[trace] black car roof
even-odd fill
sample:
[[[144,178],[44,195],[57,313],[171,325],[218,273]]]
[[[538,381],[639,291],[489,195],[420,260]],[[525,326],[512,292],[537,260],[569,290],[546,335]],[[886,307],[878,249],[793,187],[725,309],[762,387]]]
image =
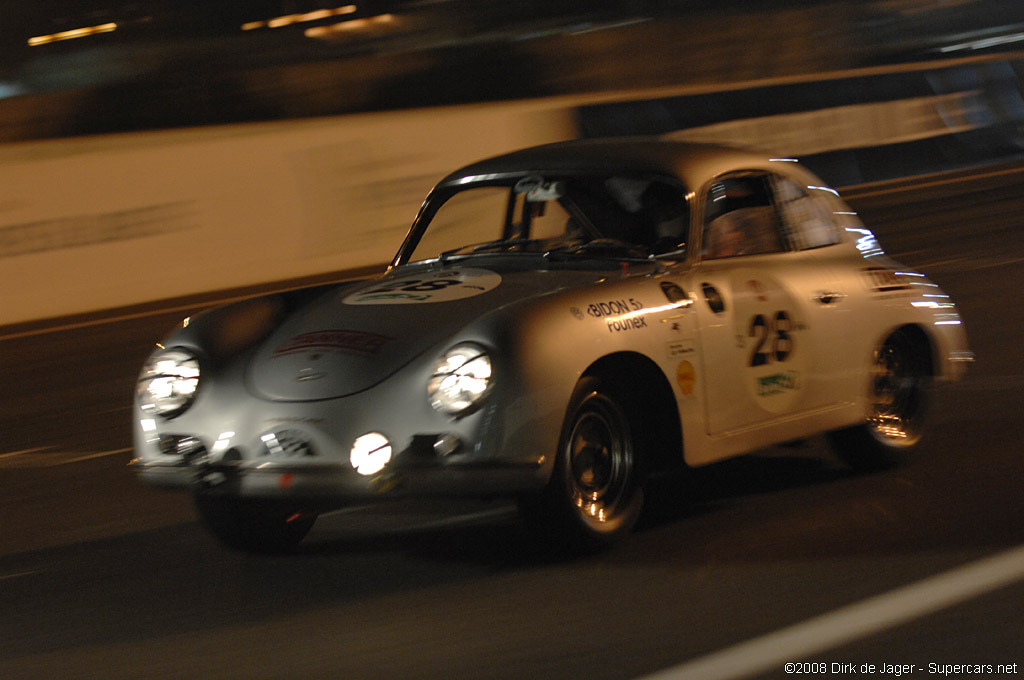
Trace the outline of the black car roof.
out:
[[[578,174],[603,173],[660,175],[675,176],[689,186],[726,170],[742,167],[754,168],[763,166],[768,159],[764,156],[724,146],[667,140],[651,137],[624,137],[614,138],[564,141],[526,148],[472,163],[449,174],[437,186],[442,187],[476,177],[511,175],[527,173]]]

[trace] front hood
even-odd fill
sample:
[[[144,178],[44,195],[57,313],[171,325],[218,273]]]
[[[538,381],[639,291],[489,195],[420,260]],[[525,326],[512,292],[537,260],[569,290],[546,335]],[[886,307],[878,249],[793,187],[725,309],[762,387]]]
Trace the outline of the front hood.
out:
[[[514,258],[487,258],[485,264],[399,267],[380,279],[328,290],[294,311],[261,343],[248,371],[251,388],[262,397],[277,400],[314,400],[340,397],[366,390],[387,378],[427,349],[437,346],[472,321],[511,302],[593,282],[609,275],[608,270],[538,270],[536,259],[528,269]]]

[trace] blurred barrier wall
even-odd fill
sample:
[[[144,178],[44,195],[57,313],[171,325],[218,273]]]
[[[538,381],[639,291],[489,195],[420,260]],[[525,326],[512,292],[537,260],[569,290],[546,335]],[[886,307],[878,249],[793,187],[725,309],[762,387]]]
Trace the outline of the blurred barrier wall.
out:
[[[589,137],[643,134],[747,146],[775,155],[794,156],[835,186],[847,186],[1018,158],[1024,149],[1024,61],[1004,57],[874,69],[867,75],[849,75],[718,92],[631,98],[625,101],[597,102],[579,107],[577,117],[581,135]]]
[[[649,134],[751,146],[779,156],[797,156],[832,185],[843,186],[1020,157],[1024,144],[1024,110],[1019,61],[979,60],[952,65],[700,94],[673,94],[664,90],[396,112],[17,143],[0,146],[0,325],[56,317],[363,267],[389,261],[432,183],[460,164],[519,147],[578,136]]]
[[[294,121],[101,136],[0,145],[0,325],[61,316],[389,262],[431,185],[458,165],[523,146],[573,136],[571,110],[543,102],[525,102]]]

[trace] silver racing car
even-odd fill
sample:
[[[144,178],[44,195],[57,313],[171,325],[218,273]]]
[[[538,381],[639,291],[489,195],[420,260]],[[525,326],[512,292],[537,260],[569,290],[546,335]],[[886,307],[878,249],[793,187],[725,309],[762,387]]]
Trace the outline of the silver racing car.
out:
[[[303,540],[319,513],[374,499],[442,495],[516,498],[533,527],[579,548],[606,545],[629,533],[644,506],[645,481],[658,472],[704,464],[818,433],[828,433],[840,454],[855,467],[877,467],[920,441],[931,384],[959,377],[971,357],[955,304],[933,282],[890,259],[837,193],[791,159],[771,159],[731,149],[649,139],[570,141],[528,149],[469,165],[445,177],[430,192],[390,267],[377,278],[318,286],[251,299],[195,316],[159,345],[140,372],[134,414],[136,469],[143,482],[189,491],[208,530],[229,546],[252,551],[285,550]]]

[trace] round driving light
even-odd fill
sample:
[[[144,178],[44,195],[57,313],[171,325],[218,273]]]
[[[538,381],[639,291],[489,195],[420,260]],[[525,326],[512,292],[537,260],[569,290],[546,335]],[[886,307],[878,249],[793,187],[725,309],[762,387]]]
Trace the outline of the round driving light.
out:
[[[480,402],[488,392],[492,383],[492,363],[487,351],[482,347],[473,343],[461,343],[448,350],[435,366],[428,384],[428,396],[432,407],[443,413],[454,415],[464,412]]]
[[[441,457],[452,455],[458,451],[462,445],[461,439],[456,435],[452,433],[445,433],[437,437],[433,444],[433,450],[435,454]]]
[[[390,461],[392,457],[392,448],[390,443],[384,435],[375,432],[371,432],[358,437],[353,444],[350,454],[350,462],[354,469],[361,475],[372,475],[381,471]]]
[[[189,407],[195,398],[199,384],[200,368],[198,359],[190,352],[181,348],[158,351],[151,356],[144,366],[137,383],[137,395],[140,407],[144,413],[168,417],[179,414]]]

